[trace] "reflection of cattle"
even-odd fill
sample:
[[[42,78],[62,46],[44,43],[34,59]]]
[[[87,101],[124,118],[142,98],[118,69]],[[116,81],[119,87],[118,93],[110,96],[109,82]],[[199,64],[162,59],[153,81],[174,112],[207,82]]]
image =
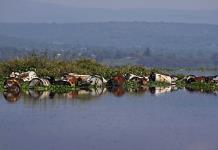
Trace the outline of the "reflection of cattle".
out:
[[[30,81],[29,88],[41,87],[46,86],[50,86],[51,85],[48,79],[39,78],[35,78]]]
[[[16,72],[12,72],[10,75],[10,77],[12,77],[20,79],[24,81],[24,82],[28,82],[35,78],[37,78],[37,76],[35,72],[33,71],[30,71],[21,73]]]
[[[167,87],[150,87],[149,89],[151,93],[151,94],[160,95],[161,94],[170,92],[178,90],[179,89],[175,86],[169,86]]]
[[[5,99],[9,102],[11,103],[16,102],[20,99],[21,95],[21,91],[20,87],[14,86],[13,86],[9,88],[3,93]]]
[[[91,91],[91,95],[94,96],[99,96],[105,93],[106,92],[106,88],[102,87],[97,87],[99,88],[92,88]]]
[[[138,88],[130,88],[126,89],[129,91],[127,92],[131,94],[134,93],[139,94],[148,93],[149,91],[149,86],[141,86]]]
[[[172,78],[170,76],[166,75],[159,74],[157,73],[151,73],[150,78],[151,81],[158,82],[163,82],[167,83],[172,84]]]
[[[113,86],[111,87],[118,86],[122,86],[125,82],[126,80],[124,76],[122,75],[118,75],[113,77],[107,82],[107,86]]]
[[[67,96],[67,98],[76,98],[82,96],[82,97],[84,96],[88,96],[89,98],[91,97],[95,97],[100,96],[104,93],[106,92],[106,88],[102,88],[98,87],[100,88],[93,88],[89,89],[88,87],[86,90],[86,88],[76,91],[72,91],[66,94],[63,94]]]
[[[125,93],[125,88],[124,90],[123,86],[114,86],[112,87],[108,87],[108,91],[113,93],[115,96],[120,97],[124,95]]]
[[[38,99],[36,100],[40,99],[38,100],[50,98],[50,92],[48,91],[41,91],[33,90],[29,90],[29,96],[34,99]]]
[[[145,76],[143,76],[143,77],[132,74],[127,73],[126,75],[125,73],[125,79],[128,81],[132,81],[138,83],[140,85],[147,85],[148,81],[149,83],[149,78]]]

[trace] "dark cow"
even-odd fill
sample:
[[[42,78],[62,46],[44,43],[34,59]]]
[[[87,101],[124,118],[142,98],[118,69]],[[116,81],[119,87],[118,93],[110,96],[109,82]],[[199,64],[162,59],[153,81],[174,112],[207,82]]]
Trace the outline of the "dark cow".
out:
[[[209,83],[218,83],[218,76],[217,75],[215,76],[210,76],[206,77],[206,82]]]
[[[60,79],[56,79],[53,77],[48,77],[44,78],[47,79],[50,83],[52,85],[61,85],[74,86],[78,85],[78,79],[76,79],[76,78],[72,76],[65,75]]]
[[[188,76],[186,78],[186,82],[190,84],[190,83],[197,82],[201,82],[202,83],[208,81],[207,77],[201,76],[198,77],[193,75]]]
[[[4,88],[6,89],[10,89],[8,88],[12,89],[16,87],[21,88],[21,86],[22,80],[18,79],[14,77],[9,77],[11,78],[6,79],[4,83]]]
[[[113,86],[111,87],[118,86],[122,86],[125,82],[126,80],[124,76],[120,74],[117,75],[113,77],[109,80],[108,79],[107,86]]]
[[[147,85],[149,81],[149,77],[145,76],[141,76],[143,77],[132,74],[128,73],[126,74],[125,75],[125,79],[128,81],[132,81],[138,83],[138,84],[144,86],[142,85]]]

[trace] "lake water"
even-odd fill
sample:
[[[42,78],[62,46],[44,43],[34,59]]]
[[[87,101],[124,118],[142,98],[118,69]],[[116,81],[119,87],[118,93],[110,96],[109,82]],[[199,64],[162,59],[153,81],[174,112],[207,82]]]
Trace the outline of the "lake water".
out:
[[[0,150],[70,150],[134,150],[140,150],[144,149],[153,150],[218,150],[218,96],[214,93],[209,94],[198,92],[190,92],[184,89],[176,90],[163,89],[161,90],[149,90],[139,91],[137,94],[133,93],[128,93],[121,90],[112,93],[105,91],[100,94],[84,93],[70,93],[61,95],[50,93],[24,93],[13,99],[7,100],[4,98],[9,96],[0,95]]]

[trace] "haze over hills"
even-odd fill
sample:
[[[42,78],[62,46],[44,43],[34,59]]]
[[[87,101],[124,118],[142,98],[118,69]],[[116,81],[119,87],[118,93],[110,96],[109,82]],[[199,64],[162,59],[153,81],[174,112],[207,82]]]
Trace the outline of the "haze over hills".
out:
[[[101,61],[122,62],[123,64],[128,63],[144,64],[151,66],[171,66],[175,67],[180,66],[212,66],[217,63],[218,43],[218,25],[197,24],[175,23],[167,23],[135,22],[109,22],[105,23],[67,23],[63,24],[51,23],[0,23],[0,45],[1,51],[5,50],[12,49],[11,55],[13,55],[13,50],[21,52],[30,51],[34,49],[41,52],[46,49],[51,53],[62,53],[64,59],[69,59],[83,57],[94,58]],[[5,54],[5,56],[0,59],[7,58]],[[9,59],[14,57],[8,56]]]
[[[31,22],[38,23],[42,22],[43,23],[48,22],[63,23],[70,22],[68,23],[75,22],[97,22],[120,21],[137,21],[160,22],[176,22],[193,23],[197,23],[218,24],[218,9],[198,10],[182,10],[174,9],[176,10],[170,9],[141,9],[132,8],[126,9],[121,9],[99,8],[81,8],[52,3],[39,1],[27,0],[19,0],[19,2],[16,0],[1,0],[0,11],[0,22]]]
[[[218,66],[218,8],[215,1],[209,0],[208,1],[186,0],[182,2],[178,0],[166,0],[166,4],[160,0],[149,1],[145,0],[126,1],[122,0],[111,0],[105,4],[101,1],[95,0],[91,3],[84,0],[65,0],[61,1],[51,0],[16,0],[1,0],[0,5],[0,59],[11,59],[29,54],[33,50],[42,53],[46,50],[50,56],[56,57],[57,54],[61,54],[61,59],[93,58],[103,62],[119,64],[133,63],[134,64],[143,64],[149,66],[171,66],[175,67],[180,66]],[[141,6],[140,3],[144,5],[140,9],[135,6]],[[159,8],[151,8],[155,5],[159,6]],[[197,5],[188,5],[191,3]],[[96,9],[94,6],[100,6]],[[159,2],[157,5],[154,1]]]

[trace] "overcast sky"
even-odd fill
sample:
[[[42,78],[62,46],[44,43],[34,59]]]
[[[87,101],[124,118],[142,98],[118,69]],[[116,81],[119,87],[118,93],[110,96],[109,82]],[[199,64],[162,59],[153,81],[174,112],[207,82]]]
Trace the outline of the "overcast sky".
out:
[[[191,10],[214,9],[218,9],[218,0],[41,0],[40,1],[44,2],[57,3],[57,4],[70,5],[74,7],[91,8],[110,8],[114,9],[133,8],[147,8],[170,9],[178,9],[187,10],[185,9]],[[35,1],[39,1],[39,0],[35,0]]]

